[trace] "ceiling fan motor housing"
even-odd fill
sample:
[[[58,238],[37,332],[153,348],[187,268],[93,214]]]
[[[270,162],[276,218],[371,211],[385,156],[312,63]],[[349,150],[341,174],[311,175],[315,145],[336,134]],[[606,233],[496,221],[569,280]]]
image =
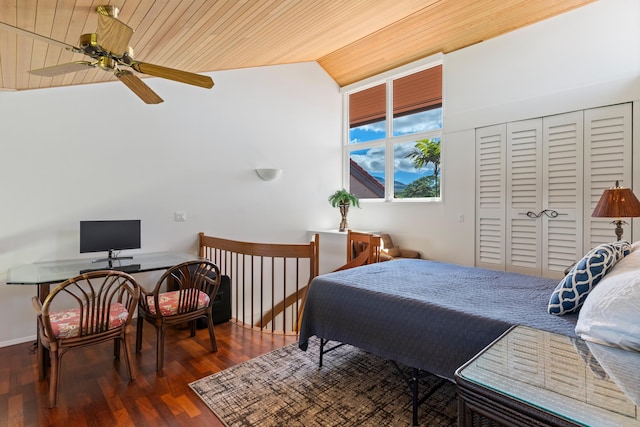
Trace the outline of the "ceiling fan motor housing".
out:
[[[84,54],[98,60],[101,57],[108,56],[119,62],[117,57],[112,52],[108,52],[99,45],[98,40],[98,34],[94,33],[88,33],[80,36],[78,44]],[[122,55],[128,59],[124,63],[128,63],[134,59],[134,52],[132,48],[128,47],[126,52]]]
[[[78,44],[83,53],[91,57],[96,58],[100,56],[104,56],[106,53],[98,44],[97,38],[97,34],[93,33],[85,34],[80,36]]]

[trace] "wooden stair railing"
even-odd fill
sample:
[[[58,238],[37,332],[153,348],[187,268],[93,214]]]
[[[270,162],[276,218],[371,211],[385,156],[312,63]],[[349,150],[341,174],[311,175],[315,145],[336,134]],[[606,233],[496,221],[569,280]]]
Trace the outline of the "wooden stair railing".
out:
[[[219,267],[221,274],[229,276],[231,283],[232,309],[232,320],[244,326],[277,333],[297,333],[309,283],[318,275],[318,233],[309,244],[278,244],[243,242],[208,236],[201,232],[199,236],[199,256],[209,260]]]

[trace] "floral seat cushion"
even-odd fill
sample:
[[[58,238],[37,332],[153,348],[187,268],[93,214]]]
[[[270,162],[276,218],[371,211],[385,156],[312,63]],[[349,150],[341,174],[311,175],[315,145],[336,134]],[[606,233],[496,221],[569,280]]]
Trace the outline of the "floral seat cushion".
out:
[[[50,320],[52,327],[55,338],[72,338],[80,335],[80,314],[81,312],[79,308],[57,311],[49,314]],[[126,321],[128,317],[128,312],[125,306],[119,303],[115,303],[110,306],[109,313],[109,320],[108,329],[116,328],[123,325]]]
[[[178,313],[179,303],[180,291],[172,291],[159,294],[159,299],[160,313],[164,316],[170,316]],[[209,296],[204,292],[198,291],[198,299],[197,308],[200,309],[205,307],[209,304],[210,300]],[[155,316],[156,312],[155,304],[153,296],[147,296],[147,303],[149,307],[149,313]]]

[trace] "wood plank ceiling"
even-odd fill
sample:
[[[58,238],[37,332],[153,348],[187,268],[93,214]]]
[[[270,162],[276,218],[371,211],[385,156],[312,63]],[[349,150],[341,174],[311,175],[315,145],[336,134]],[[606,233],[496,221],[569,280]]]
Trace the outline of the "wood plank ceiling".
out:
[[[588,4],[596,0],[275,0],[0,0],[0,21],[76,46],[80,35],[95,32],[97,25],[96,6],[109,3],[120,8],[119,19],[135,30],[131,43],[137,60],[193,72],[204,72],[316,60],[341,87],[438,52],[448,53]],[[0,29],[0,90],[19,90],[91,83],[115,80],[113,74],[96,68],[51,78],[32,75],[27,70],[87,59],[59,47]]]

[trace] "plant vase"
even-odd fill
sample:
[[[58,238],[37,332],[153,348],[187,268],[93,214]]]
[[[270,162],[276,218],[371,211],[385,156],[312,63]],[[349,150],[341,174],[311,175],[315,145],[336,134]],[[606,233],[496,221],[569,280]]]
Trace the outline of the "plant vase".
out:
[[[349,209],[350,204],[339,204],[339,209],[342,219],[339,227],[339,231],[346,231],[348,228],[347,216]]]

